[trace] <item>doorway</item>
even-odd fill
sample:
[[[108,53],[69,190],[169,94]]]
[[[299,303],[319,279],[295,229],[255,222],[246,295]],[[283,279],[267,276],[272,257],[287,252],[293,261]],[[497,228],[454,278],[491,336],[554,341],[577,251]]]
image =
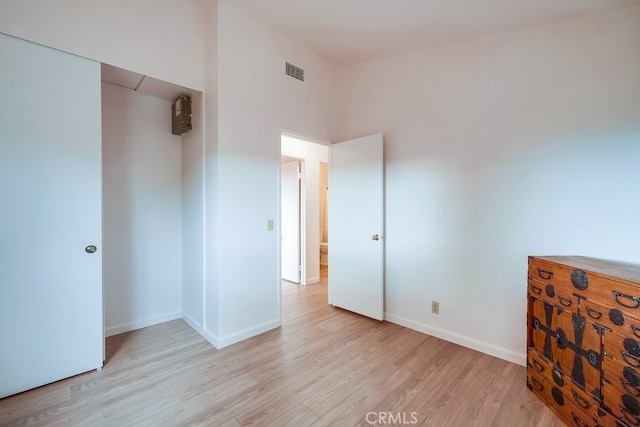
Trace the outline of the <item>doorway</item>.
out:
[[[195,271],[203,271],[199,264],[202,246],[194,235],[198,233],[193,221],[202,211],[202,202],[196,199],[202,193],[196,182],[202,177],[194,174],[193,160],[202,150],[201,102],[202,93],[106,64],[101,65],[102,148],[103,268],[104,322],[105,335],[110,336],[182,317],[187,312],[200,320],[202,303],[197,301],[197,287]],[[181,135],[172,134],[171,115],[173,101],[181,95],[188,95],[192,100],[194,129]]]
[[[325,195],[321,190],[321,185],[327,188],[328,184],[321,184],[321,168],[323,163],[328,171],[330,146],[282,133],[281,138],[281,155],[283,160],[292,159],[298,162],[300,166],[300,209],[296,224],[284,224],[288,217],[284,213],[282,202],[285,198],[281,193],[281,230],[299,228],[300,254],[299,260],[300,270],[300,285],[310,285],[321,281],[321,243],[327,244],[328,224],[326,209],[326,203],[321,207]],[[283,240],[281,247],[281,255],[282,265],[286,262],[284,257],[289,255],[285,251],[285,245]],[[281,162],[281,184],[283,181],[282,173],[284,169]],[[321,220],[324,215],[324,228]],[[325,237],[324,243],[322,241],[323,233]]]

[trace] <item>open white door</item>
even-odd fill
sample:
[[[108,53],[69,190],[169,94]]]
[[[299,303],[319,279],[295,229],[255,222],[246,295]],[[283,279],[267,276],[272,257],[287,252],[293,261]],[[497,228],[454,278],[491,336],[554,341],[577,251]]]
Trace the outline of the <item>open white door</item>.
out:
[[[298,160],[293,160],[281,164],[281,231],[282,235],[281,242],[281,261],[282,279],[296,283],[300,282],[301,249],[300,240],[300,165]]]
[[[383,134],[374,135],[334,144],[331,149],[329,208],[329,276],[330,304],[379,320],[383,320],[384,270],[383,256],[384,252],[383,235],[384,229]]]
[[[103,359],[103,325],[102,280],[101,145],[100,64],[92,61],[0,34],[0,100],[0,198],[2,205],[0,212],[0,398],[101,367]]]

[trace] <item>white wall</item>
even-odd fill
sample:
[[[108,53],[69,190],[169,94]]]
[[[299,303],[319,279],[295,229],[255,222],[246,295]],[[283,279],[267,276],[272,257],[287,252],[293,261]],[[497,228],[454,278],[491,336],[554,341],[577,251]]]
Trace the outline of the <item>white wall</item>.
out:
[[[181,202],[182,228],[182,317],[196,330],[202,334],[204,310],[204,258],[205,254],[204,241],[205,220],[204,199],[204,153],[203,98],[202,94],[196,94],[192,99],[192,130],[181,136],[181,186],[182,198]]]
[[[218,229],[218,203],[217,199],[218,169],[218,125],[219,121],[218,112],[218,49],[218,1],[211,1],[210,6],[207,11],[207,47],[205,57],[205,64],[207,77],[204,110],[205,139],[203,161],[205,170],[204,179],[204,193],[205,227],[203,231],[205,250],[205,259],[203,301],[204,306],[202,334],[213,344],[218,346],[219,311],[218,280],[217,270],[219,247],[217,243]]]
[[[587,255],[638,263],[640,259],[640,200],[637,196],[640,177],[640,6],[566,22],[467,42],[435,50],[348,67],[341,71],[341,140],[382,131],[386,138],[386,319],[523,364],[525,353],[527,255],[536,254],[566,254]],[[440,301],[440,315],[430,314],[431,300]]]
[[[320,230],[320,196],[319,192],[320,162],[329,163],[329,146],[303,140],[286,135],[282,135],[282,155],[304,160],[304,216],[306,230],[303,240],[305,248],[305,266],[302,270],[305,274],[303,284],[312,284],[320,281],[319,255]]]
[[[102,89],[103,150],[103,280],[105,304],[105,331],[107,336],[181,317],[182,256],[181,237],[182,232],[181,149],[181,137],[171,134],[171,102],[137,93],[135,91],[103,82]]]
[[[119,0],[97,1],[53,0],[1,0],[0,5],[0,31],[24,39],[176,84],[203,91],[205,79],[204,59],[205,45],[205,15],[202,8],[188,0]]]
[[[249,18],[222,1],[218,6],[218,135],[216,183],[216,237],[207,235],[208,243],[218,249],[215,264],[206,266],[215,270],[207,279],[207,298],[212,292],[217,295],[219,303],[217,331],[207,319],[206,329],[217,346],[227,345],[276,326],[280,324],[279,229],[267,232],[267,220],[278,218],[278,177],[280,158],[280,131],[284,129],[321,140],[331,140],[331,130],[334,125],[334,68],[313,54]],[[306,81],[302,83],[284,75],[285,59],[306,69]]]

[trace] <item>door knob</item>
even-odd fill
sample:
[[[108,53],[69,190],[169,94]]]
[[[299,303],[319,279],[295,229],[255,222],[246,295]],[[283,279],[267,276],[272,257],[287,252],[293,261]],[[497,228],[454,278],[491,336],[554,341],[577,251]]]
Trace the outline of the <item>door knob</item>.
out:
[[[374,234],[372,237],[372,240],[377,241],[379,240],[380,236],[378,234]]]
[[[97,250],[96,246],[92,245],[90,245],[85,248],[85,251],[90,254],[95,253]]]

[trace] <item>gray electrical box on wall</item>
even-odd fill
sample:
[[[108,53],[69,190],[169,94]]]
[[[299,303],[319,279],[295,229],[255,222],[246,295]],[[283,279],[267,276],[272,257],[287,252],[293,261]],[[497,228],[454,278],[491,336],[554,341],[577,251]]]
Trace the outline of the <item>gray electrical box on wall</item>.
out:
[[[191,98],[188,96],[180,96],[172,103],[172,134],[176,135],[180,135],[189,131],[192,129],[192,117]]]

